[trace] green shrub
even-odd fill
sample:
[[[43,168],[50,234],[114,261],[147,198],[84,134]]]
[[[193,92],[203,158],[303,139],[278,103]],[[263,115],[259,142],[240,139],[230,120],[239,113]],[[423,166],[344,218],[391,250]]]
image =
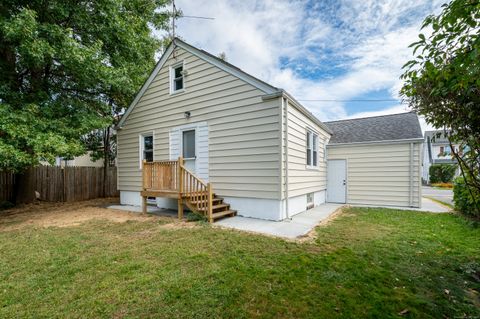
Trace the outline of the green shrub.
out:
[[[431,166],[430,165],[429,171],[430,179],[430,183],[448,183],[453,181],[457,167],[457,165],[447,164],[435,164]]]
[[[454,195],[453,199],[455,207],[455,210],[465,215],[476,217],[480,217],[480,212],[475,204],[475,200],[480,204],[480,192],[476,189],[470,188],[472,195],[466,185],[465,181],[463,177],[458,177],[455,181],[453,191]]]

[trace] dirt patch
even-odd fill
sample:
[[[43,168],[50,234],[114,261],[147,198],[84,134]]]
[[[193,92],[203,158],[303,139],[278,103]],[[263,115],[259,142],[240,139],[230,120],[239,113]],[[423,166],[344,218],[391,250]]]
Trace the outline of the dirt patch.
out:
[[[296,241],[301,242],[308,242],[313,241],[317,238],[318,234],[317,229],[319,227],[325,227],[341,215],[344,216],[348,214],[343,211],[350,207],[351,206],[342,206],[338,208],[331,214],[327,218],[323,220],[314,227],[311,231],[304,235],[295,239]]]
[[[24,205],[0,212],[0,231],[5,231],[18,229],[29,226],[40,227],[67,227],[76,226],[91,220],[107,220],[112,222],[121,223],[128,221],[152,221],[164,218],[150,215],[146,215],[135,212],[130,212],[111,209],[105,207],[111,204],[118,204],[118,198],[108,198],[106,199],[99,199],[87,201],[67,203],[52,203],[42,202]]]

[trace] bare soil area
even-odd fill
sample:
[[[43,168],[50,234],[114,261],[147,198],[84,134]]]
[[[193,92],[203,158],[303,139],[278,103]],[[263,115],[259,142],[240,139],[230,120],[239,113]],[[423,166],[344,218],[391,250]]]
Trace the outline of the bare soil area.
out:
[[[91,220],[107,220],[112,222],[121,223],[128,221],[152,221],[164,219],[175,222],[172,218],[141,214],[136,212],[129,212],[105,208],[112,204],[118,204],[118,198],[106,198],[86,201],[62,203],[39,202],[20,206],[0,212],[0,231],[4,231],[18,229],[28,226],[41,227],[65,227],[76,226]]]

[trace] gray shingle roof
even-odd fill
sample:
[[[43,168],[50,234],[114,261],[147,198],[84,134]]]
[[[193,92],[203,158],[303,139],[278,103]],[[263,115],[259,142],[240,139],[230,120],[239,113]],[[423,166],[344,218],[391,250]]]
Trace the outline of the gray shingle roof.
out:
[[[325,122],[324,123],[334,132],[329,144],[372,142],[376,141],[397,140],[423,138],[423,137],[417,114],[411,112],[405,113],[380,116]]]

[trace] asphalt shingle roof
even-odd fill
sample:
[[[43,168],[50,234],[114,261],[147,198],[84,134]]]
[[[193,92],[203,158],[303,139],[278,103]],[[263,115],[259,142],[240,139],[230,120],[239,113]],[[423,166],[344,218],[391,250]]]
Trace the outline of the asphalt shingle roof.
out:
[[[422,132],[417,115],[412,112],[405,113],[379,116],[363,118],[324,122],[333,132],[330,142],[330,144],[347,143],[354,143],[408,139],[423,138]]]

